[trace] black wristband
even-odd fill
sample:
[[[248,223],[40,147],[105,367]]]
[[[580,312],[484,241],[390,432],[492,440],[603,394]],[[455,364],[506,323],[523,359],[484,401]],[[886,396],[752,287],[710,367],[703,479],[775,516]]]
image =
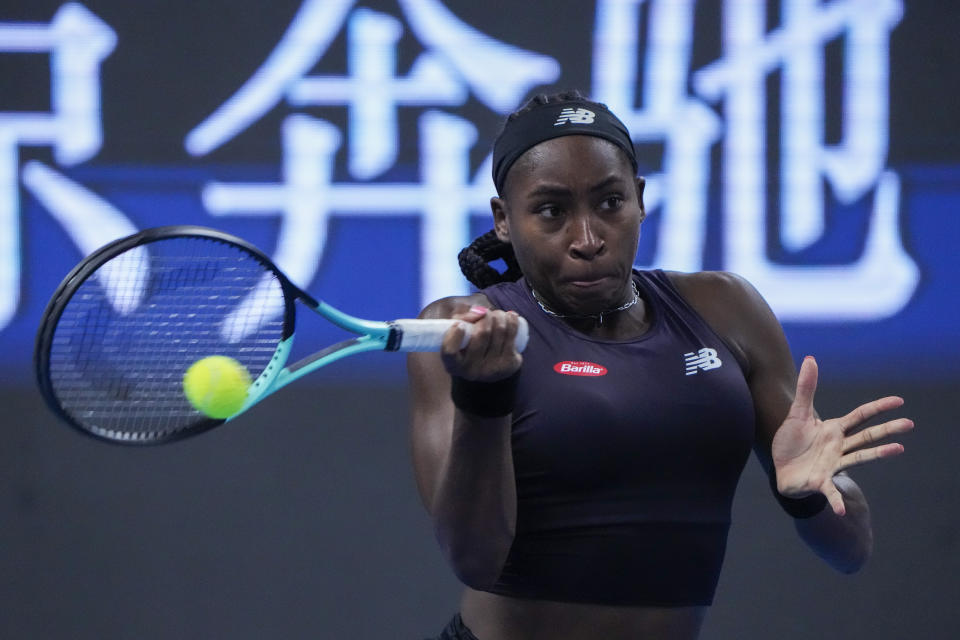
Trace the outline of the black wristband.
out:
[[[806,519],[814,516],[818,514],[827,506],[828,502],[826,498],[822,493],[818,493],[803,497],[798,499],[785,496],[778,491],[775,475],[771,475],[769,479],[775,497],[784,511],[792,517],[796,519]]]
[[[512,413],[516,397],[516,391],[520,370],[508,377],[494,382],[481,382],[468,380],[457,376],[452,376],[451,395],[454,405],[462,411],[481,417],[492,418],[505,416]]]

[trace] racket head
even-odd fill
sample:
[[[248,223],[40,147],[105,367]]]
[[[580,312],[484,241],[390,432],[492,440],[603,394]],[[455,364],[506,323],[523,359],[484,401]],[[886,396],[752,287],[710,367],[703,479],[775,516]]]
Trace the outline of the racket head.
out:
[[[263,252],[241,239],[213,229],[195,226],[170,226],[148,229],[109,244],[87,257],[68,274],[47,304],[37,335],[34,359],[38,385],[47,404],[60,418],[86,435],[121,444],[158,444],[189,437],[223,424],[226,420],[209,418],[195,409],[184,396],[181,377],[191,364],[210,355],[225,355],[240,361],[257,385],[269,380],[282,368],[295,327],[295,299],[316,303],[290,282]]]

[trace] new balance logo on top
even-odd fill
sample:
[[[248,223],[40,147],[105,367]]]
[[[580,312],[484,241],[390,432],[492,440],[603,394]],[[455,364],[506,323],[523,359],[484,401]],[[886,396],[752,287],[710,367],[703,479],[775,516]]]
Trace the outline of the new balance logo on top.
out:
[[[686,366],[686,376],[697,374],[700,370],[708,370],[718,368],[722,366],[722,362],[717,356],[717,350],[710,348],[702,348],[697,352],[684,353],[684,357]]]
[[[589,110],[582,108],[573,109],[568,107],[562,109],[558,118],[553,126],[557,126],[568,123],[583,124],[589,124],[594,122],[595,118],[595,113]]]

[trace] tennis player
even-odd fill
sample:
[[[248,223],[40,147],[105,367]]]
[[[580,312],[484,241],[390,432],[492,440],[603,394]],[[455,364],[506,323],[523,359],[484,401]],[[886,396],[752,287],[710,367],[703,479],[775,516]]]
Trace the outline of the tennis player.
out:
[[[858,430],[864,421],[903,402],[892,396],[863,405],[841,419],[820,420],[813,405],[818,365],[806,357],[798,374],[780,324],[757,291],[740,277],[722,272],[684,273],[633,270],[644,208],[634,149],[627,128],[606,107],[573,93],[537,97],[509,117],[494,144],[493,173],[498,196],[491,199],[494,229],[460,254],[463,271],[480,290],[476,295],[440,299],[423,309],[423,318],[459,318],[475,325],[470,345],[460,351],[462,329],[448,330],[442,352],[409,355],[413,403],[412,436],[415,477],[444,555],[465,587],[460,610],[438,638],[478,640],[694,639],[713,599],[724,555],[735,488],[751,449],[769,475],[773,495],[794,520],[800,536],[826,563],[844,573],[858,570],[871,554],[872,538],[867,501],[845,468],[901,453],[901,444],[876,442],[914,426],[905,418]],[[513,346],[518,313],[530,322],[530,342],[522,357]],[[499,258],[509,266],[502,274],[487,264]]]

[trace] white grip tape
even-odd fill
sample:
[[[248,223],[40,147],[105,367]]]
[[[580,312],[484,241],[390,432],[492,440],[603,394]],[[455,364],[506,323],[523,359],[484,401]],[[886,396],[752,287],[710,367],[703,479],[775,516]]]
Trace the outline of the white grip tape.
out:
[[[460,325],[466,330],[460,349],[465,348],[470,340],[473,324],[457,320],[447,319],[399,319],[391,323],[403,333],[398,351],[440,351],[444,335],[448,329],[456,324]],[[528,322],[522,317],[518,317],[519,322],[517,334],[515,338],[515,345],[518,352],[522,352],[526,347],[529,336]]]

